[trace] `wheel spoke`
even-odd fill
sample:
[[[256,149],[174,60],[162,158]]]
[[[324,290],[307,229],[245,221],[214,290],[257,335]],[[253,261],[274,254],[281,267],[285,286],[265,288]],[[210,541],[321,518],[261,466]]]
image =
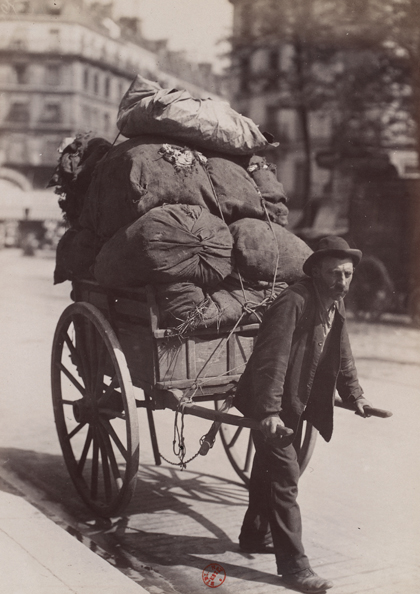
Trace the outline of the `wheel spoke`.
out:
[[[103,439],[102,433],[99,426],[96,433],[99,445],[101,455],[103,475],[104,480],[105,494],[105,498],[108,503],[112,500],[112,488],[110,472],[109,463],[106,450]]]
[[[79,355],[75,346],[72,341],[67,332],[64,332],[64,340],[68,347],[69,348],[71,357],[81,376],[84,381],[86,374],[83,362]]]
[[[85,389],[78,381],[70,372],[61,362],[57,362],[57,366],[71,382],[82,395],[84,397],[86,393]]]
[[[72,320],[74,325],[76,338],[75,337],[76,344],[76,348],[80,353],[80,361],[82,362],[82,366],[84,377],[84,382],[87,390],[91,389],[91,382],[92,380],[90,371],[91,371],[90,365],[89,350],[87,347],[87,338],[86,325],[88,322],[80,318],[80,316],[73,316]]]
[[[92,394],[96,393],[95,392],[97,378],[98,366],[97,339],[98,334],[95,327],[90,320],[87,324],[87,332],[86,332],[88,352],[88,359],[90,367],[90,389]]]
[[[114,477],[115,482],[119,490],[123,487],[123,482],[115,456],[109,436],[104,427],[100,427],[107,453],[111,466],[112,473]]]
[[[86,439],[83,449],[82,454],[77,466],[78,473],[81,475],[83,471],[87,456],[92,440],[92,429],[90,426],[89,428]]]
[[[243,427],[238,427],[238,428],[235,432],[232,439],[229,443],[227,443],[228,448],[230,448],[234,447],[235,444],[241,433],[243,429]]]
[[[91,488],[90,492],[93,500],[97,499],[98,478],[99,470],[99,450],[97,436],[94,431],[93,442],[92,469],[91,472]]]
[[[82,423],[78,424],[75,429],[72,430],[67,436],[68,441],[69,441],[86,425],[86,421]]]
[[[249,438],[246,455],[245,459],[244,472],[248,472],[250,467],[252,451],[253,449],[253,441],[251,433],[250,432]]]
[[[118,448],[125,460],[128,462],[128,453],[126,449],[119,438],[111,424],[109,420],[107,419],[100,418],[101,423]]]
[[[99,336],[99,341],[97,345],[96,370],[95,377],[94,394],[98,394],[100,391],[100,395],[98,395],[97,400],[99,400],[102,396],[104,383],[103,382],[105,368],[106,358],[107,353],[106,348],[103,342]]]

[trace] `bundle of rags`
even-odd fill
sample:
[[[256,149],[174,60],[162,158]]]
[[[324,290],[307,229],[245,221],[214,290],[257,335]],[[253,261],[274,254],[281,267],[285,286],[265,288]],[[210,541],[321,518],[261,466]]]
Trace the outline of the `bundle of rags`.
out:
[[[79,217],[82,211],[87,191],[91,182],[94,171],[98,163],[109,151],[111,144],[103,138],[93,137],[91,133],[79,134],[66,146],[62,149],[58,164],[51,179],[46,187],[55,187],[55,193],[60,196],[59,205],[63,212],[65,219],[71,227],[77,228]]]

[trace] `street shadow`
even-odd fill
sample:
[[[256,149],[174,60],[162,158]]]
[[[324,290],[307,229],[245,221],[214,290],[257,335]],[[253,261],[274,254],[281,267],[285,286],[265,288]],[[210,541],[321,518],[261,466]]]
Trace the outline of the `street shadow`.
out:
[[[48,510],[48,502],[60,505],[67,517],[75,520],[66,530],[80,541],[118,567],[131,569],[140,572],[144,569],[158,571],[166,566],[174,578],[183,566],[201,571],[216,560],[222,564],[228,576],[260,583],[281,585],[279,576],[252,568],[255,556],[240,551],[236,539],[232,540],[223,527],[230,517],[230,508],[241,506],[245,512],[248,496],[247,491],[242,484],[212,475],[186,470],[180,471],[164,466],[140,465],[136,492],[124,515],[109,519],[99,518],[92,513],[80,499],[72,484],[61,456],[14,448],[0,448],[0,465],[43,494],[42,505]],[[0,490],[8,487],[0,480]]]

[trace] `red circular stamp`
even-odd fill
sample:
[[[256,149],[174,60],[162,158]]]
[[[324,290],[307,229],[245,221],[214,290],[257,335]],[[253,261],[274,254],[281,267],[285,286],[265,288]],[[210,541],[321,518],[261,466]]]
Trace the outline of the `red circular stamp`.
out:
[[[211,563],[203,570],[202,577],[204,584],[212,588],[216,588],[223,584],[226,578],[226,573],[223,567],[219,564],[215,563]]]

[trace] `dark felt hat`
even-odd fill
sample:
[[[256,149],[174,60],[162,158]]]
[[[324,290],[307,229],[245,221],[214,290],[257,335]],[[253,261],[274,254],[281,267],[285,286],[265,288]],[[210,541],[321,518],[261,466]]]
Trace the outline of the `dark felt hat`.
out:
[[[303,263],[303,272],[309,276],[311,275],[312,267],[322,259],[327,256],[341,258],[351,258],[355,267],[360,261],[363,253],[357,249],[351,249],[347,242],[343,238],[336,236],[328,236],[320,240],[316,251]]]

